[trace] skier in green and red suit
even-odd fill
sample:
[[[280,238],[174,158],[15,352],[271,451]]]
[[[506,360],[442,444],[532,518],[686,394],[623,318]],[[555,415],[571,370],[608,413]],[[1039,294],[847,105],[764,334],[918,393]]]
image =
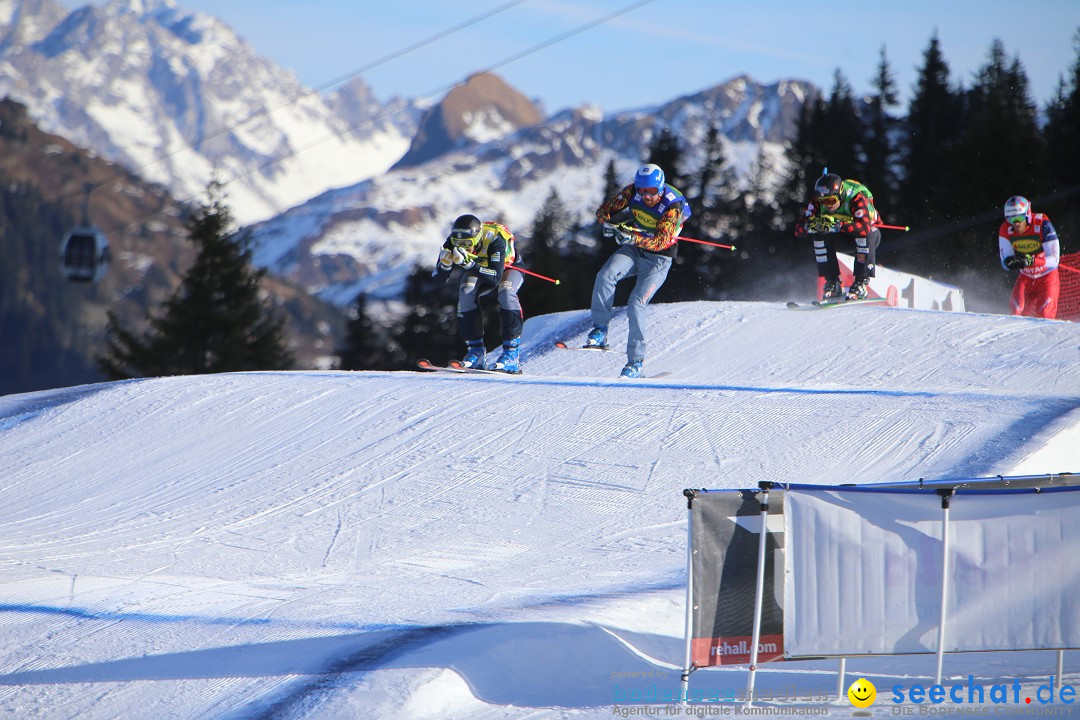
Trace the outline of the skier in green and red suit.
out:
[[[845,296],[850,300],[867,298],[869,279],[875,276],[875,254],[880,241],[880,231],[874,226],[880,221],[870,190],[856,180],[842,179],[838,174],[828,173],[818,178],[814,187],[814,194],[805,210],[796,223],[794,234],[798,238],[814,235],[814,251],[819,276],[825,279],[822,300],[838,299]],[[852,236],[855,242],[856,258],[853,270],[854,279],[846,294],[840,281],[839,264],[836,254],[836,245],[841,235]]]

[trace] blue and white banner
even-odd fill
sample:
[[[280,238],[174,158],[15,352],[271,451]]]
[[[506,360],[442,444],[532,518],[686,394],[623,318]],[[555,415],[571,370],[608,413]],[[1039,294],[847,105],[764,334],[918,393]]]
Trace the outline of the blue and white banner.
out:
[[[931,492],[788,489],[785,495],[785,530],[784,640],[786,657],[927,653],[936,652],[943,576],[942,532],[944,515],[941,497]],[[1080,648],[1080,544],[1080,489],[1036,492],[959,492],[950,500],[945,645],[946,652]]]

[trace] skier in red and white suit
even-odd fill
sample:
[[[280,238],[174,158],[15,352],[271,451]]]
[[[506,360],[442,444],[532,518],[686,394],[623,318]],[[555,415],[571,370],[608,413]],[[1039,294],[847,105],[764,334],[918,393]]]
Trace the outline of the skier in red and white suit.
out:
[[[1059,276],[1058,269],[1060,252],[1057,234],[1048,216],[1042,213],[1033,214],[1030,202],[1024,197],[1014,196],[1007,201],[1004,208],[1005,220],[999,228],[999,250],[1002,266],[1009,270],[1018,270],[1019,274],[1010,298],[1012,313],[1016,315],[1054,319],[1056,315],[1059,291]]]

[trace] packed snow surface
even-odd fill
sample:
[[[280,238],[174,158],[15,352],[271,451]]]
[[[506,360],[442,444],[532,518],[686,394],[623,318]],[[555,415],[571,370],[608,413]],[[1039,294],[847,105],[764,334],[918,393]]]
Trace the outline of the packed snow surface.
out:
[[[526,323],[522,377],[412,372],[267,372],[144,379],[0,397],[0,528],[0,716],[16,718],[411,718],[582,718],[619,716],[618,693],[637,687],[677,688],[682,661],[687,527],[684,488],[752,488],[761,480],[838,484],[1066,472],[1080,470],[1080,346],[1075,323],[865,306],[805,313],[765,303],[688,303],[652,307],[646,372],[671,374],[659,380],[620,381],[626,315],[615,317],[609,353],[559,351],[555,339],[581,344],[590,325],[586,311],[539,317]],[[1049,652],[947,656],[945,675],[1047,681],[1057,658]],[[758,691],[836,693],[835,661],[773,663],[758,674]],[[887,687],[895,676],[932,683],[932,657],[849,659],[847,671]],[[745,667],[696,671],[694,688],[745,689]],[[819,706],[829,716],[851,717],[847,701]],[[1077,683],[1076,653],[1066,655],[1066,682]]]

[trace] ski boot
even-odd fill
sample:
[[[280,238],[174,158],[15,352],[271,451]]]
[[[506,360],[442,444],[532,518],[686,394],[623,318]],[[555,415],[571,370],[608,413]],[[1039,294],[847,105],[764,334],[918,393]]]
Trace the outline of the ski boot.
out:
[[[834,300],[838,300],[842,298],[844,294],[842,285],[839,280],[830,280],[824,284],[822,292],[822,302],[828,302]]]
[[[638,378],[642,377],[642,370],[643,360],[640,359],[636,360],[630,360],[622,370],[619,377],[626,378]]]
[[[606,342],[607,326],[595,326],[589,333],[583,347],[587,348],[602,349],[606,349]]]
[[[852,300],[867,299],[869,290],[868,287],[868,280],[864,278],[862,279],[856,279],[846,293],[847,300]]]
[[[485,350],[483,340],[467,340],[467,352],[460,363],[463,368],[480,369],[485,369]]]
[[[520,338],[517,338],[503,343],[503,351],[499,358],[491,365],[489,369],[500,371],[513,374],[520,374],[519,361],[519,352]]]

